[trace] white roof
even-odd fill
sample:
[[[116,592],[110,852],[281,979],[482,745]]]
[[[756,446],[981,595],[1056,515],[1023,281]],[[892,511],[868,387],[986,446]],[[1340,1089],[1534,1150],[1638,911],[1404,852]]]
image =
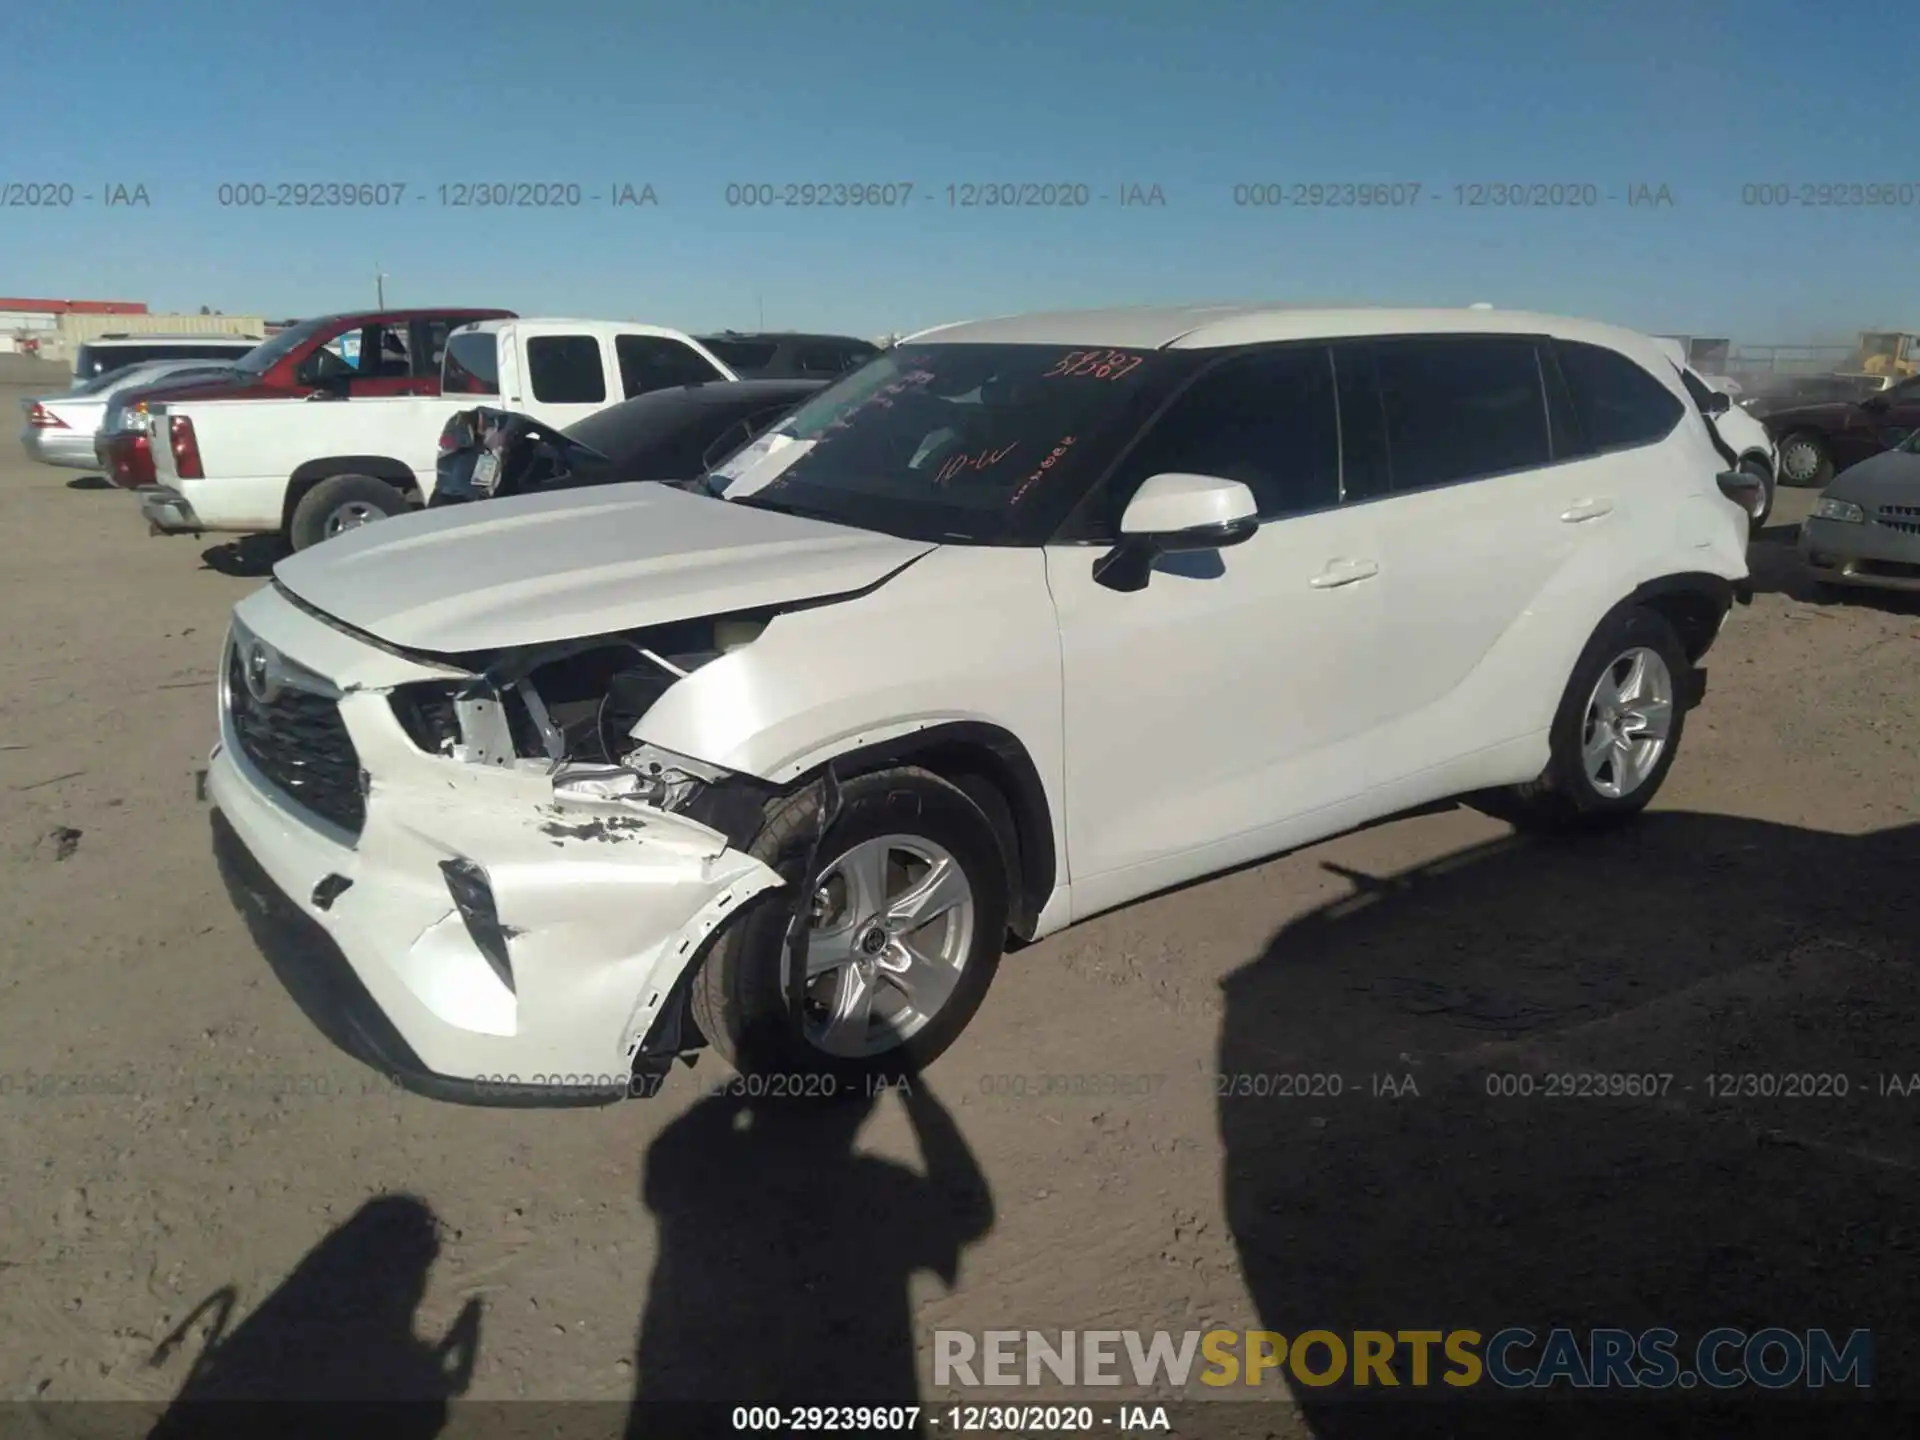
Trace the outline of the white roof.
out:
[[[1658,348],[1642,333],[1598,322],[1524,311],[1466,308],[1402,308],[1386,306],[1328,306],[1249,303],[1245,304],[1043,312],[956,323],[907,336],[910,342],[1040,344],[1143,349],[1205,349],[1278,341],[1425,333],[1542,333],[1617,348],[1645,360],[1661,357]]]
[[[613,333],[663,336],[684,339],[691,338],[687,332],[634,321],[594,319],[574,317],[517,317],[480,320],[456,327],[456,331],[492,333],[511,327],[523,330],[557,330],[575,334],[584,333],[600,334]]]

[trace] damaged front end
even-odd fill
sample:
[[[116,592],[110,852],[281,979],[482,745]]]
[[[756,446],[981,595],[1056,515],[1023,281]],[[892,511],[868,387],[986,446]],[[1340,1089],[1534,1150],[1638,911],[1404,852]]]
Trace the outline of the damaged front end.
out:
[[[705,943],[753,898],[784,879],[745,851],[772,787],[634,739],[641,717],[677,681],[758,635],[768,615],[682,622],[611,636],[438,660],[377,648],[270,588],[240,606],[221,683],[221,741],[210,763],[208,793],[269,879],[332,938],[369,1003],[399,1036],[383,1064],[432,1093],[489,1103],[581,1103],[584,1096],[651,1092],[673,1060],[705,1043],[684,1014],[684,985]]]

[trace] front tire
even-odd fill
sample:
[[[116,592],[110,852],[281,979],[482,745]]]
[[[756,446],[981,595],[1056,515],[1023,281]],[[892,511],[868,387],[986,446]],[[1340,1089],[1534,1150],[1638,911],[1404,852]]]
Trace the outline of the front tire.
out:
[[[1779,443],[1779,482],[1785,485],[1802,488],[1826,486],[1833,478],[1835,470],[1824,440],[1815,432],[1801,431],[1790,435]]]
[[[1694,669],[1670,622],[1653,610],[1636,607],[1616,611],[1598,628],[1573,669],[1551,728],[1549,764],[1537,780],[1510,790],[1493,812],[1522,829],[1549,830],[1602,827],[1638,815],[1657,793],[1672,764],[1682,736],[1686,709],[1683,686]]]
[[[839,809],[820,843],[813,877],[802,875],[817,826],[822,792],[814,786],[774,803],[748,852],[786,876],[801,875],[811,890],[799,919],[809,925],[805,980],[792,984],[789,927],[795,920],[793,891],[786,886],[764,893],[717,939],[689,991],[691,1016],[714,1049],[743,1075],[802,1076],[828,1081],[840,1092],[915,1073],[947,1050],[976,1013],[995,974],[1007,936],[1008,868],[988,815],[960,789],[926,770],[904,766],[844,781]],[[815,1084],[795,1093],[830,1094]]]
[[[344,532],[378,520],[404,513],[412,507],[400,491],[383,481],[367,475],[342,474],[321,481],[299,499],[288,526],[288,540],[297,552]]]

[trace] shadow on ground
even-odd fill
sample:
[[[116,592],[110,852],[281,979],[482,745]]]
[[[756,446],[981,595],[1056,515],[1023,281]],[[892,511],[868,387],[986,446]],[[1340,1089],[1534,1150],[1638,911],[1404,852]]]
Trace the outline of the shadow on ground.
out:
[[[149,1440],[173,1440],[214,1435],[339,1436],[376,1421],[378,1434],[421,1440],[441,1433],[449,1400],[467,1390],[479,1345],[481,1302],[470,1299],[444,1337],[426,1341],[415,1333],[415,1315],[440,1246],[436,1217],[423,1202],[408,1196],[386,1195],[370,1201],[317,1245],[272,1293],[236,1325],[237,1292],[230,1286],[210,1295],[159,1346],[149,1362],[158,1368],[198,1339],[200,1348],[175,1399],[149,1435]],[[367,1412],[314,1405],[321,1401],[366,1403]]]
[[[107,476],[97,474],[80,476],[65,482],[65,488],[74,491],[110,491],[117,488]]]
[[[249,534],[208,547],[201,552],[202,568],[238,578],[264,578],[270,575],[275,564],[290,553],[284,541],[277,535]]]
[[[919,1402],[909,1281],[917,1271],[931,1271],[953,1287],[965,1249],[990,1231],[996,1214],[985,1176],[951,1116],[920,1077],[897,1088],[918,1138],[925,1174],[853,1148],[875,1101],[864,1093],[832,1101],[768,1102],[726,1092],[708,1095],[663,1131],[644,1156],[642,1198],[657,1223],[656,1261],[637,1340],[635,1405],[627,1434],[638,1440],[664,1412],[659,1402],[716,1401],[738,1404],[917,1406]]]
[[[1705,814],[1656,813],[1626,831],[1543,844],[1507,838],[1401,876],[1353,878],[1359,893],[1290,924],[1226,984],[1220,1063],[1223,1077],[1339,1076],[1339,1096],[1276,1099],[1277,1082],[1250,1082],[1220,1102],[1228,1217],[1261,1324],[1278,1332],[1430,1329],[1673,1328],[1684,1369],[1701,1334],[1719,1326],[1874,1332],[1874,1398],[1919,1396],[1920,1230],[1911,1204],[1920,1149],[1920,1099],[1878,1094],[1879,1077],[1920,1071],[1920,983],[1915,976],[1920,825],[1855,838]],[[1821,1404],[1744,1392],[1737,1420],[1693,1390],[1634,1400],[1604,1416],[1576,1402],[1565,1386],[1540,1410],[1493,1389],[1402,1391],[1384,1408],[1351,1385],[1351,1373],[1331,1387],[1294,1387],[1316,1436],[1649,1436],[1773,1432],[1915,1433],[1863,1408],[1853,1385],[1829,1387]],[[1608,1076],[1652,1076],[1653,1098],[1607,1098]],[[1375,1076],[1392,1076],[1398,1099],[1377,1090]]]

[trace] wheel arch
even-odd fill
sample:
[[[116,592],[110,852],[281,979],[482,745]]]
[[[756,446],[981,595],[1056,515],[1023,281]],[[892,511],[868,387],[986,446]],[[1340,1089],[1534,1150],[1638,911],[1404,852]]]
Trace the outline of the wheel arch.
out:
[[[383,481],[403,493],[421,490],[418,477],[410,466],[394,457],[381,455],[343,455],[319,458],[303,462],[290,476],[283,504],[282,529],[290,527],[294,513],[302,499],[321,482],[339,475],[363,475]]]
[[[1617,611],[1628,608],[1645,608],[1659,614],[1670,623],[1680,638],[1690,662],[1698,663],[1712,646],[1725,617],[1735,602],[1746,603],[1751,593],[1735,582],[1711,572],[1681,572],[1651,579],[1640,584],[1613,609]]]
[[[766,799],[817,784],[830,767],[839,781],[908,763],[937,775],[965,792],[985,813],[999,841],[1009,872],[1009,929],[1022,939],[1032,939],[1042,910],[1058,882],[1061,867],[1056,849],[1053,808],[1038,768],[1025,744],[1007,728],[983,720],[953,720],[931,724],[865,744],[858,739],[828,756],[811,759],[806,769],[780,785],[759,781],[751,803],[728,807],[719,793],[688,811],[739,845],[750,839]],[[750,797],[735,789],[743,803]]]

